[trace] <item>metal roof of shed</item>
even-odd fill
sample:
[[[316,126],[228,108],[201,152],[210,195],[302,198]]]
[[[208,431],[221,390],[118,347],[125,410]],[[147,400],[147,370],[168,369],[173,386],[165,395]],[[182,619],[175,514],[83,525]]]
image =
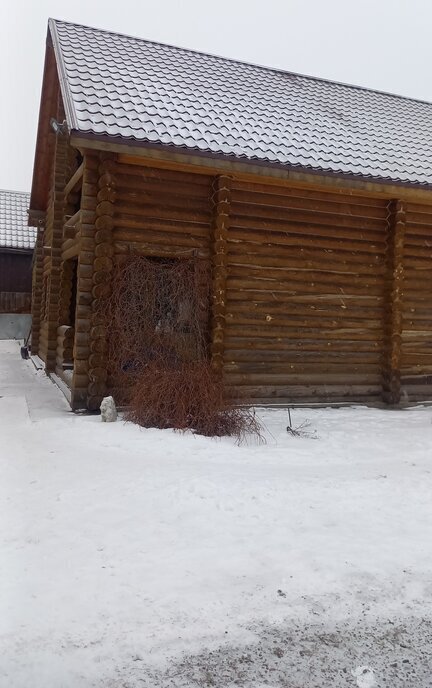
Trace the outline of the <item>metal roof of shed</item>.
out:
[[[0,248],[5,248],[19,250],[33,249],[35,244],[36,236],[36,229],[28,226],[28,211],[30,199],[30,194],[25,192],[20,192],[5,190],[0,190]]]
[[[159,145],[264,164],[275,164],[286,168],[347,175],[373,180],[425,186],[432,184],[432,104],[412,99],[223,58],[114,33],[50,19],[49,26],[54,45],[68,124],[71,130],[86,136],[102,136],[124,141]]]

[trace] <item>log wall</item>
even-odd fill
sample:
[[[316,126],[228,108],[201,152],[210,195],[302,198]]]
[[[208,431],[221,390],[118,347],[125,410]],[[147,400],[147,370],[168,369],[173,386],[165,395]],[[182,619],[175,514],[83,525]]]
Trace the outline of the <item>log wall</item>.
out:
[[[44,228],[40,230],[42,246],[36,248],[36,263],[34,273],[36,279],[35,290],[40,292],[40,306],[32,325],[32,350],[40,356],[45,362],[46,372],[53,372],[56,367],[57,337],[57,330],[59,323],[59,298],[61,278],[61,256],[65,208],[64,197],[64,189],[68,173],[68,166],[69,146],[65,136],[56,135],[51,131],[50,136],[55,138],[54,152],[50,174],[51,181]],[[64,117],[64,112],[60,96],[58,96],[57,109],[57,117],[61,122]]]
[[[223,374],[226,324],[227,285],[228,263],[228,234],[230,217],[231,197],[231,189],[232,181],[230,177],[220,175],[213,181],[213,188],[212,201],[214,208],[212,245],[211,259],[212,267],[211,318],[211,353],[212,367],[219,375]]]
[[[101,400],[108,390],[108,375],[106,357],[106,332],[100,317],[100,301],[109,296],[113,266],[125,256],[132,253],[150,256],[176,258],[197,256],[209,261],[210,251],[210,230],[213,214],[211,201],[212,177],[175,172],[118,163],[115,156],[102,153],[85,155],[81,205],[80,228],[78,238],[80,245],[78,268],[77,309],[76,313],[72,404],[74,408],[86,407],[92,410],[98,408]],[[199,278],[205,291],[206,271],[200,270]],[[202,307],[202,318],[209,318],[208,303]]]
[[[406,224],[403,261],[404,267],[402,306],[402,322],[401,373],[402,400],[422,399],[432,399],[432,207],[408,203],[406,207]]]
[[[381,399],[386,283],[386,246],[389,228],[387,200],[292,189],[234,180],[231,193],[230,229],[228,235],[228,269],[225,342],[225,372],[227,384],[236,388],[242,398],[263,401],[276,400],[333,401],[351,398],[361,402]]]
[[[92,326],[90,332],[89,381],[87,392],[87,407],[91,410],[98,409],[103,398],[107,392],[107,381],[108,375],[106,355],[107,347],[107,334],[104,322],[100,312],[99,303],[110,295],[113,267],[113,252],[112,237],[114,206],[116,195],[116,182],[115,175],[116,163],[114,155],[101,153],[99,157],[97,201],[95,227],[95,252],[93,265],[92,310]]]
[[[205,270],[200,273],[205,294],[205,283],[213,285],[210,302],[203,295],[201,316],[211,324],[210,353],[214,366],[241,400],[255,402],[369,402],[425,399],[432,397],[432,280],[432,207],[340,190],[303,189],[231,177],[141,165],[111,153],[85,153],[80,214],[75,237],[63,239],[62,258],[79,253],[72,406],[96,409],[109,387],[106,366],[106,333],[99,319],[99,301],[109,294],[114,265],[130,253],[166,258],[201,257]],[[50,289],[54,254],[51,250],[43,261],[44,289]],[[48,323],[41,323],[39,348],[48,352]],[[55,227],[55,197],[47,212],[47,227]],[[50,229],[45,235],[44,242],[54,236]]]
[[[113,239],[115,252],[118,256],[132,251],[150,256],[175,257],[199,256],[204,258],[209,257],[210,233],[212,218],[212,177],[203,175],[124,164],[118,164],[115,171],[116,179],[116,197],[114,211],[114,222]]]
[[[77,285],[75,331],[75,339],[73,351],[74,365],[71,402],[72,408],[82,408],[87,406],[88,388],[90,381],[89,372],[90,346],[94,295],[93,290],[93,276],[95,256],[95,231],[99,158],[97,154],[85,155],[80,215],[78,226],[78,239],[80,248],[77,271]]]

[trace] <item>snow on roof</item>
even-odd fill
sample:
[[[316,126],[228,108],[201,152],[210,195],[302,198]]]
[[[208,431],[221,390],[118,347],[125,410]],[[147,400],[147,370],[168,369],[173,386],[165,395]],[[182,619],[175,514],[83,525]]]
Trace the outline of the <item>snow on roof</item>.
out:
[[[49,26],[55,51],[69,127],[76,132],[91,136],[105,136],[142,143],[159,144],[209,154],[328,173],[346,174],[374,180],[421,185],[432,185],[432,104],[389,94],[241,62],[83,26],[50,19]]]
[[[33,249],[36,238],[36,229],[27,226],[30,194],[25,192],[20,192],[4,190],[0,190],[0,248],[27,249]]]

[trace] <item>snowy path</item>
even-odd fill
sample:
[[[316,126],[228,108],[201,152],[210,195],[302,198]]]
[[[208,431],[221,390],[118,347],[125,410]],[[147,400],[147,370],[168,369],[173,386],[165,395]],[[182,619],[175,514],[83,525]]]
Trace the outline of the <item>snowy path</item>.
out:
[[[290,438],[286,432],[286,414],[281,411],[262,411],[268,442],[261,446],[238,447],[230,440],[219,441],[119,424],[102,424],[97,416],[74,416],[57,388],[28,362],[21,361],[17,344],[0,342],[0,688],[122,688],[180,686],[323,688],[330,686],[425,688],[431,685],[432,539],[432,409],[393,411],[358,409],[295,410],[294,423],[309,419],[319,439]]]

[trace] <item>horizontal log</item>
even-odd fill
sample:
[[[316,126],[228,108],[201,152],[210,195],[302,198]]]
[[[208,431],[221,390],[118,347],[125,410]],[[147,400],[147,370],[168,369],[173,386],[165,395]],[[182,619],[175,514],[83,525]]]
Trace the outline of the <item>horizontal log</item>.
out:
[[[357,308],[363,306],[380,307],[383,302],[382,296],[358,295],[350,295],[344,294],[342,300],[340,295],[323,294],[313,293],[313,299],[310,293],[291,295],[289,297],[289,304],[304,303],[309,305],[312,303],[317,306],[326,304],[333,308],[337,307],[348,308],[352,307]],[[283,292],[275,292],[273,293],[269,290],[256,291],[250,290],[247,298],[256,302],[263,301],[268,302],[270,298],[279,303],[283,303],[287,300]],[[244,301],[245,295],[243,291],[239,290],[230,290],[229,297],[229,301]]]
[[[111,291],[111,286],[109,282],[102,282],[104,283],[95,284],[92,289],[92,293],[93,297],[98,299],[109,295]]]
[[[57,335],[63,339],[73,339],[74,335],[74,329],[72,326],[68,325],[63,325],[58,327],[57,331]]]
[[[380,384],[356,385],[326,385],[317,384],[313,385],[282,385],[278,386],[260,385],[259,387],[246,385],[232,389],[233,397],[240,400],[251,399],[257,406],[258,404],[267,405],[270,401],[281,403],[291,404],[295,401],[316,403],[322,400],[336,401],[340,400],[345,401],[362,399],[364,401],[380,397],[382,392],[382,388]]]
[[[428,246],[424,246],[411,245],[407,242],[404,246],[404,258],[413,259],[417,258],[421,259],[425,261],[432,261],[432,248]]]
[[[72,387],[75,389],[79,389],[86,390],[88,386],[88,376],[85,374],[79,374],[74,371],[73,378]],[[78,362],[75,362],[75,366],[76,364]]]
[[[319,236],[314,232],[306,234],[300,230],[296,232],[281,231],[277,232],[253,229],[238,228],[231,226],[228,233],[229,252],[236,252],[235,242],[238,244],[237,251],[245,252],[251,252],[254,243],[254,251],[260,251],[266,247],[274,251],[276,246],[278,251],[280,246],[297,247],[301,249],[312,248],[328,249],[348,252],[352,254],[359,253],[383,256],[385,249],[384,242],[362,241],[357,235],[353,238],[347,240],[333,235]]]
[[[432,365],[426,363],[420,364],[406,364],[402,362],[400,370],[401,370],[401,374],[408,375],[406,374],[414,375],[412,374],[428,375],[432,375]]]
[[[416,292],[420,292],[420,296],[432,296],[432,290],[426,288],[426,281],[427,277],[425,277],[421,274],[416,274],[404,273],[403,284],[404,293],[411,293],[413,296]]]
[[[210,189],[213,176],[211,172],[209,175],[197,174],[192,172],[188,172],[143,166],[133,165],[120,161],[115,171],[119,186],[123,177],[126,179],[125,186],[127,186],[129,181],[128,177],[137,178],[144,180],[156,180],[167,183],[171,181],[175,183],[179,182],[192,185],[202,185]]]
[[[306,208],[298,207],[288,198],[280,201],[279,205],[263,205],[254,203],[250,200],[242,203],[238,202],[233,194],[231,204],[231,216],[235,225],[241,226],[247,217],[255,223],[258,219],[277,223],[284,222],[309,226],[314,225],[320,228],[330,227],[332,232],[357,230],[360,234],[368,230],[372,230],[372,235],[376,233],[385,236],[387,229],[387,224],[385,218],[386,210],[384,215],[378,218],[352,215]]]
[[[234,209],[238,203],[254,208],[257,204],[263,208],[280,208],[312,212],[320,212],[330,215],[375,219],[385,222],[388,215],[387,207],[383,204],[379,205],[368,205],[364,203],[356,203],[349,199],[331,196],[330,198],[321,193],[321,198],[305,197],[297,193],[283,193],[284,189],[280,194],[252,191],[234,190],[232,196]]]
[[[110,201],[106,200],[98,203],[96,207],[96,212],[98,216],[103,216],[105,215],[112,216],[114,212],[114,204]],[[117,206],[122,207],[117,201]]]
[[[431,235],[432,229],[432,225],[423,225],[418,224],[414,225],[407,225],[407,244],[410,245],[428,246],[428,242]]]
[[[207,246],[209,242],[209,233],[189,231],[183,227],[181,230],[172,232],[164,231],[153,231],[150,227],[144,228],[142,227],[137,231],[130,227],[116,226],[113,235],[115,241],[144,242],[163,243],[180,246]]]
[[[377,276],[385,274],[384,256],[374,256],[367,260],[364,255],[331,253],[324,251],[316,251],[312,259],[306,256],[304,249],[299,249],[284,251],[281,256],[279,252],[275,255],[274,248],[268,254],[260,248],[254,252],[242,251],[239,245],[236,251],[228,251],[228,265],[235,266],[252,267],[256,269],[278,269],[282,268],[302,270],[306,273],[310,271],[325,272],[344,275],[344,274],[371,275]]]
[[[319,350],[318,347],[313,351],[303,349],[295,351],[291,350],[276,351],[262,350],[234,350],[226,348],[224,358],[226,369],[242,369],[244,364],[252,364],[255,370],[261,369],[272,373],[272,365],[276,363],[281,370],[289,374],[291,363],[299,364],[308,367],[310,363],[331,364],[346,366],[371,363],[375,367],[380,364],[382,355],[381,350],[359,352],[354,347],[350,350],[340,351],[332,351],[326,348]],[[412,361],[408,360],[408,364]]]
[[[407,208],[406,209],[407,215],[412,212],[426,213],[432,215],[432,206],[426,204],[418,203],[411,201],[410,200],[407,204]]]
[[[331,330],[326,330],[319,327],[312,328],[280,327],[274,326],[266,327],[249,325],[247,328],[247,333],[250,338],[257,338],[272,339],[276,337],[285,338],[291,341],[307,339],[311,339],[329,341],[342,338],[346,341],[356,342],[358,341],[381,342],[384,338],[384,332],[379,333],[374,330],[370,330],[366,327],[350,328],[335,328]],[[227,328],[226,336],[237,337],[244,335],[245,330],[244,326],[230,323]]]
[[[382,368],[379,361],[375,362],[370,361],[364,362],[352,361],[354,360],[327,361],[323,360],[313,361],[308,360],[303,363],[294,361],[278,362],[242,362],[236,363],[224,362],[224,374],[229,381],[233,384],[233,377],[242,376],[248,380],[250,376],[263,375],[263,380],[272,379],[277,375],[286,376],[292,374],[307,374],[312,375],[316,373],[322,374],[326,373],[330,376],[334,373],[346,373],[346,380],[350,379],[350,374],[369,374],[378,376],[381,374]]]
[[[245,315],[235,315],[231,313],[227,313],[226,318],[226,330],[231,331],[233,327],[245,327],[244,337],[249,337],[249,326],[261,329],[263,332],[268,330],[268,336],[273,337],[275,328],[280,328],[287,327],[299,330],[299,337],[304,337],[304,332],[320,330],[337,331],[344,330],[345,332],[352,331],[357,331],[361,328],[369,332],[371,336],[379,336],[383,329],[383,323],[381,319],[371,320],[364,318],[361,320],[346,320],[342,319],[338,320],[324,319],[320,317],[300,320],[293,318],[272,317],[270,316],[263,318],[255,318]],[[403,341],[409,341],[408,336]],[[428,336],[430,337],[431,333],[429,329]],[[414,335],[413,339],[418,339]]]
[[[104,339],[107,337],[107,331],[106,327],[102,325],[100,325],[92,327],[91,332],[91,340],[95,340],[99,338]]]
[[[108,343],[106,339],[104,338],[98,337],[100,338],[93,339],[90,344],[90,349],[91,351],[97,353],[104,354],[107,352],[108,348]]]
[[[85,217],[87,218],[96,216],[95,212],[96,204],[96,198],[93,196],[88,196],[83,194],[81,198],[81,210],[83,214],[83,218]],[[87,219],[85,220],[83,219],[83,222],[91,222],[95,220],[91,220]]]
[[[168,199],[177,205],[196,201],[209,204],[211,192],[209,184],[203,185],[190,184],[182,182],[167,182],[153,179],[149,179],[144,182],[138,178],[132,176],[126,177],[120,175],[117,179],[117,184],[116,188],[117,198],[124,203],[129,202],[134,203],[138,200],[149,203],[162,204]]]
[[[432,337],[432,320],[424,323],[421,321],[414,321],[406,322],[404,319],[402,334],[402,339],[405,345],[414,345],[416,341],[420,342],[421,340],[423,346],[430,345],[432,346],[432,342],[424,341],[424,338],[429,339]],[[418,332],[420,336],[416,336]]]
[[[117,202],[115,206],[115,218],[116,224],[121,223],[122,220],[139,222],[142,223],[145,218],[170,219],[177,219],[184,222],[197,222],[205,224],[210,222],[211,216],[210,205],[201,204],[201,208],[190,205],[186,205],[181,208],[172,207],[166,204],[161,205],[149,204],[138,205],[124,204]]]
[[[381,385],[381,373],[358,373],[350,371],[334,373],[330,376],[328,371],[312,373],[295,373],[288,375],[279,374],[271,375],[264,373],[257,373],[249,375],[243,374],[234,374],[226,375],[226,383],[230,386],[239,386],[243,385],[264,387],[271,385],[285,386],[296,385],[324,385],[330,387],[333,385],[353,385],[357,384],[366,385]]]
[[[417,352],[413,353],[403,352],[401,359],[402,363],[402,368],[414,368],[416,369],[425,367],[430,367],[432,364],[432,355],[429,353],[421,353]]]
[[[277,294],[285,294],[285,297],[288,301],[290,295],[315,294],[322,296],[326,296],[343,299],[349,296],[362,296],[366,294],[370,297],[373,296],[380,298],[384,298],[384,290],[382,285],[369,284],[359,284],[354,282],[354,280],[347,281],[346,286],[328,283],[327,284],[311,283],[302,280],[286,279],[286,281],[279,280],[253,279],[243,279],[232,277],[228,272],[227,285],[227,291],[255,292],[264,291]]]
[[[112,270],[113,266],[113,262],[111,258],[106,256],[101,256],[103,257],[99,257],[95,258],[94,265],[94,270],[95,272],[102,271],[106,271],[108,272]]]
[[[187,235],[210,238],[210,223],[191,223],[180,218],[170,219],[144,218],[138,222],[126,220],[121,222],[117,217],[115,227],[116,231],[128,231],[136,234],[137,239],[143,237],[145,232],[150,232]]]
[[[308,223],[305,217],[303,222],[294,218],[288,219],[271,217],[273,218],[259,217],[252,215],[236,215],[232,214],[230,217],[230,226],[232,230],[261,231],[267,232],[272,236],[279,234],[285,234],[304,236],[313,236],[330,239],[331,238],[342,239],[349,241],[366,242],[379,245],[384,245],[386,241],[387,235],[385,229],[376,229],[360,228],[338,225],[334,223],[328,225]]]
[[[100,173],[100,176],[98,180],[98,188],[111,187],[115,187],[116,182],[116,178],[114,174],[110,171],[107,171],[103,173]]]
[[[404,326],[404,329],[413,330],[418,330],[422,331],[430,329],[432,318],[432,312],[427,303],[421,304],[419,303],[402,309],[402,314]]]
[[[224,374],[227,384],[243,384],[250,376],[261,375],[263,384],[266,384],[266,380],[277,380],[276,376],[286,377],[292,375],[309,375],[314,378],[318,374],[328,376],[327,380],[330,385],[333,375],[345,375],[344,381],[351,384],[351,375],[374,375],[376,380],[382,376],[382,361],[330,360],[319,359],[308,361],[249,361],[233,362],[225,360],[223,366]]]
[[[143,242],[124,242],[117,241],[113,243],[116,259],[120,260],[122,257],[130,255],[131,253],[139,255],[160,257],[175,258],[180,255],[184,257],[200,255],[204,257],[208,255],[208,251],[203,252],[203,251],[195,248],[183,249],[179,252],[178,248],[169,246],[165,246],[162,244],[155,244]]]
[[[88,394],[91,396],[95,396],[104,395],[106,390],[106,385],[104,381],[93,381],[88,384]]]
[[[85,278],[81,277],[79,278],[78,287],[78,291],[86,293],[86,292],[90,292],[92,287],[92,279],[90,278]]]
[[[80,281],[80,287],[82,288],[85,283],[82,283],[82,280],[91,279],[93,274],[93,265],[89,265],[81,263],[79,263],[77,271],[77,275]]]
[[[81,333],[90,331],[91,323],[90,325],[90,320],[86,318],[77,318],[75,324],[76,331],[78,331]]]
[[[107,372],[106,368],[102,367],[91,368],[90,366],[89,371],[89,377],[90,381],[97,382],[106,382],[107,378]]]
[[[263,353],[271,355],[275,352],[283,353],[288,352],[297,352],[302,355],[305,352],[320,352],[327,355],[327,352],[372,352],[377,356],[382,350],[382,342],[374,341],[346,341],[338,339],[329,341],[312,339],[304,339],[292,340],[285,338],[274,338],[270,341],[259,339],[252,339],[245,337],[232,337],[227,333],[225,338],[226,348],[226,360],[237,360],[237,356],[241,351],[241,355],[249,354],[259,360]]]
[[[388,201],[387,199],[369,197],[366,195],[356,195],[341,188],[332,191],[291,187],[286,185],[278,184],[273,180],[269,180],[265,182],[250,181],[240,180],[234,177],[232,184],[232,193],[234,194],[239,191],[255,193],[261,193],[273,195],[290,196],[326,201],[343,202],[349,204],[364,205],[376,208],[387,209]]]
[[[108,243],[100,243],[95,246],[95,256],[99,258],[100,257],[112,257],[114,252],[112,245]]]
[[[79,253],[79,262],[83,264],[87,264],[92,265],[94,261],[94,253],[95,252],[86,250],[87,251],[81,250]]]
[[[280,314],[285,315],[294,322],[298,320],[302,321],[308,318],[318,318],[325,322],[331,320],[332,328],[334,322],[342,324],[346,322],[350,325],[350,321],[358,321],[362,322],[366,319],[375,323],[371,326],[382,328],[382,320],[384,313],[383,305],[377,305],[375,301],[373,306],[365,306],[362,301],[355,307],[351,301],[348,308],[340,304],[334,306],[325,302],[317,303],[312,299],[307,303],[288,303],[284,300],[273,300],[271,296],[264,301],[257,301],[241,299],[231,300],[230,295],[227,301],[228,307],[226,316],[231,318],[240,317],[260,318],[268,315],[272,316]],[[373,321],[378,321],[378,325]]]
[[[336,287],[346,286],[348,291],[350,291],[351,286],[358,286],[368,290],[371,285],[378,285],[382,291],[384,287],[385,281],[383,275],[375,275],[371,273],[368,275],[358,275],[354,273],[328,272],[324,270],[299,270],[295,268],[272,268],[268,267],[262,268],[258,266],[249,266],[236,265],[231,262],[228,266],[228,273],[230,277],[237,279],[249,279],[247,281],[268,282],[269,286],[273,283],[292,282],[298,282],[302,283],[306,281],[312,284],[319,285],[326,285],[330,284]]]
[[[93,273],[93,284],[102,284],[104,283],[111,284],[112,278],[113,280],[111,271],[107,270],[99,270]]]
[[[62,349],[64,348],[58,346],[56,350],[56,357],[57,363],[63,364],[64,363],[69,363],[73,361],[73,350],[71,349]]]
[[[99,189],[97,193],[97,199],[98,203],[105,202],[103,201],[108,201],[112,204],[116,202],[118,196],[115,188],[109,187],[104,187]],[[111,208],[112,211],[112,205]],[[100,213],[103,214],[105,213]]]
[[[95,223],[95,229],[101,231],[106,231],[110,232],[113,228],[115,224],[113,217],[108,215],[104,215],[96,218]],[[97,231],[95,237],[97,241],[97,236],[98,232]]]
[[[89,358],[89,365],[92,369],[103,368],[106,363],[106,359],[104,354],[103,353],[99,353],[95,352],[97,353],[91,353],[90,357]],[[91,349],[93,352],[93,348],[91,344]]]
[[[88,360],[86,359],[76,359],[74,362],[74,371],[75,375],[76,375],[88,378],[88,371],[89,367]]]

